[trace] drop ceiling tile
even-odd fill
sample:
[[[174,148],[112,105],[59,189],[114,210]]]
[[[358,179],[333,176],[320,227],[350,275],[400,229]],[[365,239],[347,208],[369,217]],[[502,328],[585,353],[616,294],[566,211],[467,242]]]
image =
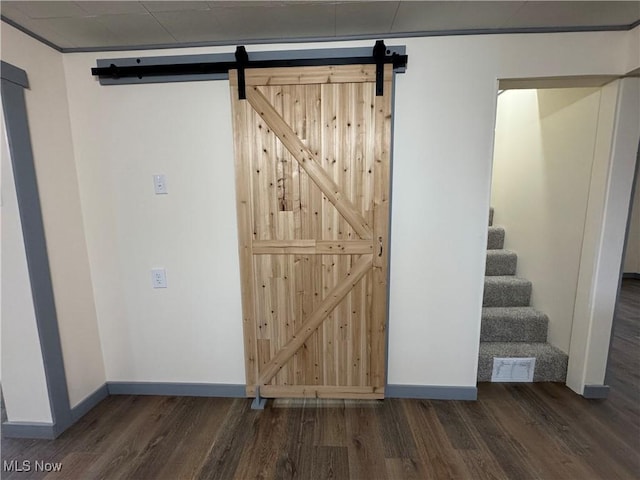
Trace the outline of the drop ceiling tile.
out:
[[[403,1],[400,5],[392,29],[393,33],[406,32],[433,31],[450,30],[499,28],[507,23],[508,19],[514,15],[525,3],[521,1],[506,2],[492,1],[471,1],[463,2],[429,1],[411,2]]]
[[[176,42],[174,37],[168,33],[152,15],[148,13],[143,14],[121,15],[102,15],[97,17],[98,21],[117,37],[120,45],[137,45],[164,44]]]
[[[222,37],[216,15],[209,10],[204,11],[186,11],[164,12],[157,12],[153,14],[156,19],[178,42],[199,42],[219,40],[223,38]]]
[[[153,13],[158,12],[187,11],[190,10],[209,10],[209,6],[207,2],[203,1],[153,1],[149,2],[142,2],[142,4],[148,11]]]
[[[390,32],[396,12],[400,2],[396,1],[381,1],[379,2],[346,2],[337,4],[335,13],[336,23],[336,35],[342,36],[364,34],[381,34]]]
[[[24,22],[30,20],[28,16],[18,9],[11,5],[9,5],[9,2],[3,2],[0,4],[1,10],[2,15],[7,18],[21,25]]]
[[[4,12],[5,4],[8,6],[13,6],[32,19],[52,18],[71,17],[80,17],[87,14],[74,2],[66,1],[2,1],[2,9]]]
[[[132,1],[82,1],[76,2],[88,15],[107,15],[147,13],[147,11],[140,2]]]
[[[271,7],[278,8],[302,5],[316,5],[335,6],[335,4],[340,2],[325,0],[286,0],[282,1],[276,0],[248,1],[242,0],[222,0],[220,1],[211,1],[207,2],[210,8],[218,8],[222,7],[229,8],[240,8]]]
[[[307,3],[288,4],[284,6],[275,6],[220,8],[211,9],[216,14],[224,31],[228,36],[247,39],[273,38],[298,38],[335,35],[335,5],[328,3],[307,2]]]
[[[334,6],[327,4],[290,5],[285,8],[272,6],[250,7],[214,8],[208,11],[160,12],[153,14],[160,22],[177,40],[182,42],[225,41],[232,43],[240,40],[255,39],[275,39],[287,37],[333,36],[335,31],[334,24]]]
[[[65,36],[59,33],[51,27],[46,19],[38,20],[31,19],[25,14],[14,7],[5,5],[5,1],[2,4],[2,15],[11,20],[31,32],[47,40],[60,48],[72,48],[77,46]]]
[[[62,35],[63,35],[76,45],[80,47],[119,46],[121,43],[118,37],[99,21],[97,17],[84,17],[82,18],[57,18],[47,20],[49,26]]]
[[[535,2],[527,2],[508,23],[508,27],[535,27],[544,26],[551,27],[613,25],[628,25],[640,19],[640,2],[636,1],[556,1],[550,2],[539,1]]]

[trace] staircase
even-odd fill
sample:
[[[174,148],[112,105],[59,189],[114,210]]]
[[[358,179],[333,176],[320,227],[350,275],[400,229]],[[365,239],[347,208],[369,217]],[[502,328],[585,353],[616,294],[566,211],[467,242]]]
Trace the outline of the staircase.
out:
[[[567,369],[568,357],[565,353],[547,343],[548,319],[547,315],[530,307],[532,285],[530,281],[516,276],[517,256],[514,252],[504,250],[505,229],[493,225],[493,208],[491,208],[489,219],[488,244],[481,327],[479,360],[477,381],[482,382],[491,381],[494,357],[536,357],[533,381],[538,382],[565,382]]]

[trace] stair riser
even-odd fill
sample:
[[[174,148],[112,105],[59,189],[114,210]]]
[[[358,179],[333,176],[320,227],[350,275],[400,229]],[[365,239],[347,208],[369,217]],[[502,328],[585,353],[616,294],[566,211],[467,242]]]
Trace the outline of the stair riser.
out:
[[[531,292],[531,283],[515,284],[493,284],[485,282],[483,301],[483,307],[493,307],[528,306],[530,302]]]
[[[488,240],[487,249],[492,250],[498,250],[504,248],[504,241],[505,233],[504,229],[497,227],[490,227],[488,231]]]
[[[480,342],[518,342],[543,343],[547,341],[548,325],[546,319],[540,318],[518,319],[482,318]]]
[[[517,264],[517,255],[512,253],[497,254],[494,252],[487,252],[486,263],[485,276],[496,276],[515,275]]]
[[[536,358],[536,362],[533,380],[535,382],[565,382],[567,371],[568,357],[565,355],[561,356],[559,355],[552,357],[540,357]],[[493,365],[493,356],[480,355],[479,360],[477,382],[487,382],[491,381]]]

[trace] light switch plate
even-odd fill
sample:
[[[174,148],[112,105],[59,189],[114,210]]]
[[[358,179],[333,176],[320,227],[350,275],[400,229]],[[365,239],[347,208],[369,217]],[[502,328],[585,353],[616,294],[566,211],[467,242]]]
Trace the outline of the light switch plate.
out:
[[[166,180],[166,176],[163,174],[155,174],[157,175],[153,175],[154,184],[154,188],[155,194],[167,194],[168,192]]]

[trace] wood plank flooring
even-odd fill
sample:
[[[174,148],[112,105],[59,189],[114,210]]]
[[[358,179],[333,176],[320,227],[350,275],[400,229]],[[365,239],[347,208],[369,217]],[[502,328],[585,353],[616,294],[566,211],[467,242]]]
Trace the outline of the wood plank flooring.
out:
[[[612,391],[608,400],[586,400],[560,384],[480,384],[478,402],[401,400],[369,401],[270,401],[264,412],[250,410],[250,400],[205,398],[121,396],[109,397],[55,441],[2,439],[2,460],[62,462],[61,473],[30,473],[2,472],[2,479],[169,479],[389,479],[640,479],[640,280],[624,280],[618,309],[608,379]]]

